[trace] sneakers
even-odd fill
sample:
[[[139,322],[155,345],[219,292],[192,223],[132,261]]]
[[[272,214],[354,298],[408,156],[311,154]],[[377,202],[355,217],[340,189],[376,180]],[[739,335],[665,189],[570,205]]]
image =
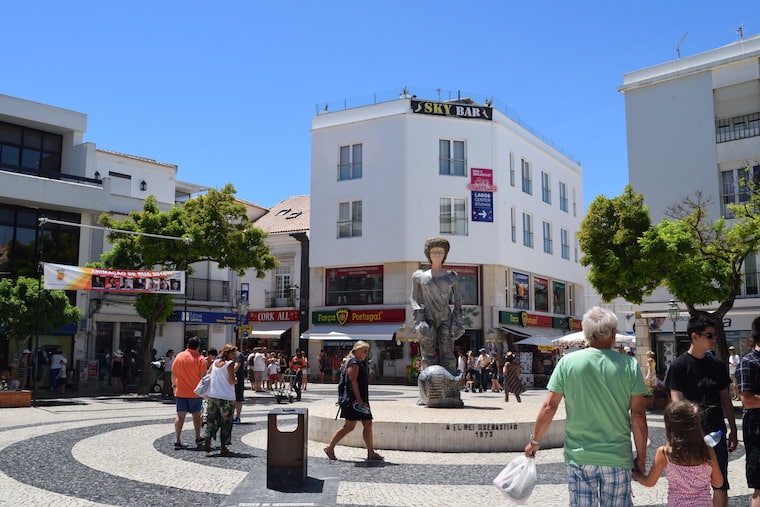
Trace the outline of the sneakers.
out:
[[[233,424],[241,424],[241,419],[238,417],[234,417],[232,421]]]
[[[174,448],[175,450],[184,449],[188,447],[180,442],[175,442],[174,444]]]

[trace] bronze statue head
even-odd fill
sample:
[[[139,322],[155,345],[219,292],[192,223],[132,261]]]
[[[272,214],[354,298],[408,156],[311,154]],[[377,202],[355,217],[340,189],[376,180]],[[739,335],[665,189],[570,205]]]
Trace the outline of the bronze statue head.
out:
[[[443,262],[445,262],[450,249],[450,244],[448,240],[444,238],[440,237],[434,237],[428,238],[425,242],[425,247],[424,251],[425,255],[428,260],[432,265],[432,261],[430,257],[430,249],[437,247],[443,248],[445,252]]]

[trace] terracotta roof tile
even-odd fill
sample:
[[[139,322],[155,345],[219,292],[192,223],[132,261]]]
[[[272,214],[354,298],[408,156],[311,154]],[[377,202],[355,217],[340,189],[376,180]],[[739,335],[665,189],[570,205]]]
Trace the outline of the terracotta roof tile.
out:
[[[310,195],[294,196],[285,199],[270,208],[268,212],[254,222],[256,226],[271,234],[301,232],[310,230]]]

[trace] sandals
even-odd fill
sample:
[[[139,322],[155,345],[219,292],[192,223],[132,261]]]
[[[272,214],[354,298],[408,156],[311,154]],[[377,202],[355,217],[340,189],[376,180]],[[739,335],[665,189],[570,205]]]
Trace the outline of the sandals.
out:
[[[384,459],[384,457],[376,452],[373,452],[372,454],[367,457],[367,461],[383,461]]]
[[[335,456],[334,449],[330,449],[329,447],[324,447],[323,450],[329,459],[329,460],[333,461],[337,460],[337,457]]]

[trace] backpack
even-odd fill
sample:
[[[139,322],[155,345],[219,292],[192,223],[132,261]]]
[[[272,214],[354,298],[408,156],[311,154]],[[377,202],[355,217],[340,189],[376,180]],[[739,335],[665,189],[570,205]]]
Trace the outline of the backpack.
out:
[[[353,400],[353,394],[348,377],[348,372],[345,368],[341,373],[341,374],[338,386],[338,400],[336,403],[336,405],[342,408],[347,408],[352,404]]]
[[[253,368],[254,364],[254,355],[252,352],[247,359],[247,363],[250,368]]]

